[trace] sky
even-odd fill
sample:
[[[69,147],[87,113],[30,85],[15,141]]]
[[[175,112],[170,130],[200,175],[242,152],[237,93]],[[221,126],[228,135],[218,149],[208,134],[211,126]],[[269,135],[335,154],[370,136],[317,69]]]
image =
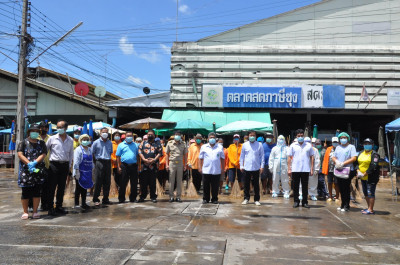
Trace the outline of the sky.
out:
[[[127,0],[110,1],[104,0],[73,0],[65,1],[43,0],[31,1],[30,24],[28,31],[35,40],[28,59],[32,60],[69,30],[82,21],[82,25],[56,46],[52,47],[36,60],[30,63],[29,67],[41,66],[68,75],[97,86],[103,86],[110,92],[124,98],[143,96],[143,87],[149,87],[152,94],[170,90],[170,49],[174,41],[193,41],[250,23],[319,1],[313,0],[161,0],[149,0],[145,1]],[[17,74],[18,49],[18,32],[21,22],[22,0],[0,0],[0,68]]]

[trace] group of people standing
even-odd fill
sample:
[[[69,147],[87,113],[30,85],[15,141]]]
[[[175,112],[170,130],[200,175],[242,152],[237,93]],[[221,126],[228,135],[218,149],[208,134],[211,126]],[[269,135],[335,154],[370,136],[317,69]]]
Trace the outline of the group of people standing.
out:
[[[32,124],[28,130],[28,137],[18,145],[18,153],[20,161],[18,184],[22,189],[23,220],[29,218],[28,209],[29,203],[33,209],[32,219],[40,218],[38,211],[39,202],[42,201],[42,210],[48,211],[49,215],[66,214],[63,204],[64,191],[70,174],[76,179],[75,199],[75,207],[90,208],[86,203],[87,190],[93,188],[93,205],[100,205],[100,195],[102,190],[102,204],[106,205],[111,204],[109,197],[112,174],[118,189],[118,203],[125,203],[128,182],[130,186],[129,202],[144,202],[149,193],[151,202],[157,203],[156,183],[157,178],[163,187],[169,179],[169,202],[181,202],[183,176],[185,171],[189,171],[195,188],[198,192],[203,186],[203,203],[218,203],[218,195],[226,179],[225,189],[229,190],[237,179],[244,194],[242,205],[249,204],[251,185],[253,188],[255,205],[260,206],[260,187],[263,193],[271,193],[273,199],[281,194],[288,200],[293,189],[294,208],[300,207],[309,208],[308,199],[317,200],[317,196],[328,197],[328,201],[341,198],[341,205],[338,210],[347,212],[350,208],[350,185],[353,177],[360,178],[368,207],[361,212],[365,214],[374,214],[375,191],[379,178],[379,156],[373,149],[373,141],[367,137],[364,142],[364,150],[357,153],[354,145],[350,145],[350,136],[344,132],[337,137],[332,137],[332,146],[324,149],[319,139],[304,137],[304,131],[300,129],[295,132],[296,138],[288,147],[285,137],[280,134],[275,144],[274,137],[270,132],[258,138],[255,131],[249,131],[242,144],[239,134],[233,135],[233,143],[224,149],[222,139],[218,139],[214,132],[209,133],[205,144],[201,134],[197,134],[190,142],[189,146],[183,141],[181,132],[177,130],[167,143],[157,137],[151,128],[143,138],[137,137],[135,142],[133,132],[127,132],[122,136],[118,131],[112,135],[113,141],[109,140],[109,133],[107,128],[100,129],[100,138],[93,142],[90,136],[86,134],[81,135],[79,128],[74,129],[74,138],[65,134],[68,127],[67,121],[61,120],[57,124],[57,134],[49,137],[47,123]],[[333,184],[335,185],[336,198],[332,196]],[[328,181],[328,192],[325,188],[325,176]],[[140,186],[139,200],[137,190],[138,182]]]

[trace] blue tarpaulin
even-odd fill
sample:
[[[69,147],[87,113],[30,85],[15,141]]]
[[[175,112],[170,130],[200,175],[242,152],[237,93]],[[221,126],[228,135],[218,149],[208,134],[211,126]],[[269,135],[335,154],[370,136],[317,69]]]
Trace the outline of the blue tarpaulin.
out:
[[[400,131],[400,118],[397,119],[385,125],[385,132],[388,133],[386,132]]]

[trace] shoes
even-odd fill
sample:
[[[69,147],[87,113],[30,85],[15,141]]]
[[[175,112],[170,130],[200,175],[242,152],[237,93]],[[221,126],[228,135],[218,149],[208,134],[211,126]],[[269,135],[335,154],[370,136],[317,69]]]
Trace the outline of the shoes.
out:
[[[73,208],[78,210],[82,208],[80,207],[82,206],[76,205],[75,204]]]
[[[316,196],[313,195],[310,197],[312,201],[317,201],[318,200]]]
[[[57,214],[54,208],[50,208],[48,211],[48,215],[51,216],[57,216]]]
[[[286,193],[285,193],[283,197],[285,198],[283,199],[289,199],[290,197],[290,195]]]
[[[327,202],[331,202],[332,200],[333,199],[329,198],[328,197]]]
[[[293,205],[293,208],[298,208],[299,207],[299,203],[297,202],[296,201]]]
[[[255,201],[255,205],[257,206],[261,206],[261,203],[259,201]]]
[[[368,209],[364,211],[362,211],[362,214],[367,215],[373,215],[376,213],[373,211],[369,211]]]
[[[81,209],[82,208],[85,210],[90,209],[90,206],[85,203],[81,205]]]
[[[49,209],[49,207],[47,206],[42,205],[40,209],[42,210],[40,211],[48,211]]]
[[[22,220],[27,220],[29,218],[29,214],[28,213],[24,213],[21,217]]]
[[[120,204],[125,203],[125,200],[119,200],[118,203]]]
[[[143,198],[141,198],[136,202],[141,203],[145,201]]]
[[[229,186],[227,184],[225,187],[225,190],[229,190]]]
[[[182,203],[182,201],[179,197],[178,199],[177,197],[176,202]]]
[[[174,202],[174,198],[172,196],[169,200],[170,203]]]
[[[242,202],[242,205],[247,205],[249,201],[246,199]]]
[[[299,200],[301,201],[303,197],[302,195],[299,195]]]
[[[278,196],[278,194],[274,192],[272,194],[272,198],[277,198]]]
[[[135,199],[134,200],[130,200],[131,203],[137,203],[139,201]]]
[[[32,218],[35,219],[40,219],[40,217],[41,217],[39,213],[33,213]]]
[[[94,202],[95,207],[96,206],[99,206],[100,204],[100,202]]]
[[[341,209],[341,212],[347,212],[351,209],[349,207],[345,207]]]
[[[338,207],[337,210],[340,211],[344,208]]]
[[[153,199],[151,200],[153,203],[157,203],[157,199]]]
[[[212,201],[212,204],[218,204],[218,201]]]
[[[112,205],[112,202],[108,200],[107,201],[103,201],[102,204],[105,205]]]
[[[55,209],[56,213],[63,214],[67,214],[67,211],[62,207],[56,207]]]
[[[305,208],[309,209],[311,207],[307,204],[302,204],[302,207]]]
[[[203,200],[202,203],[203,204],[208,204],[208,201],[207,200]]]

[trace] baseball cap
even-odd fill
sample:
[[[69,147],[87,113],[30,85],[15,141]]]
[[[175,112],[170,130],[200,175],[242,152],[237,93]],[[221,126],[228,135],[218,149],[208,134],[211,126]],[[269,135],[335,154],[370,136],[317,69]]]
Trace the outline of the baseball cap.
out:
[[[332,137],[332,142],[339,142],[339,141],[338,137]]]
[[[239,134],[236,134],[232,137],[235,138],[240,138]]]

